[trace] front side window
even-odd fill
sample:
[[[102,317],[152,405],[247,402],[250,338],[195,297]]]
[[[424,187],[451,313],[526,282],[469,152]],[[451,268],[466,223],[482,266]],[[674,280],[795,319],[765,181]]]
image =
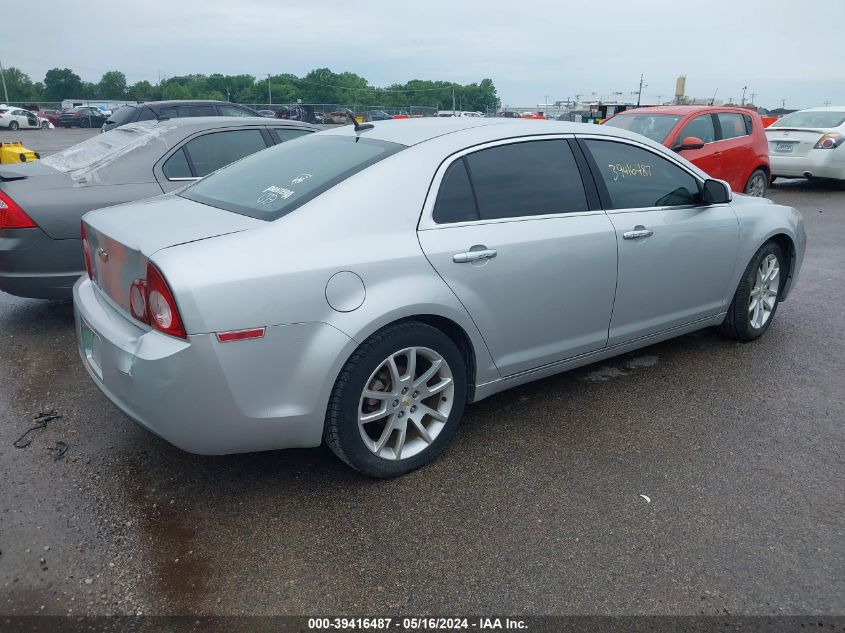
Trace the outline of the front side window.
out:
[[[219,106],[220,111],[220,115],[225,116],[246,117],[255,116],[248,112],[238,107],[223,105],[225,106]]]
[[[593,158],[609,195],[612,209],[645,208],[697,204],[699,191],[698,181],[690,174],[678,166],[650,151],[621,142],[597,140],[585,140],[585,144]]]
[[[308,130],[291,129],[279,128],[270,128],[271,133],[276,143],[280,143],[300,137],[312,133]]]
[[[722,140],[740,137],[747,135],[746,122],[742,115],[737,113],[718,113],[717,116],[721,129],[721,138]]]
[[[207,175],[220,168],[265,148],[266,144],[259,130],[237,130],[211,133],[195,138],[186,144],[185,149],[194,168],[195,176],[202,177]]]
[[[282,143],[267,150],[246,158],[206,178],[180,193],[183,197],[224,210],[260,219],[271,221],[281,217],[355,174],[405,148],[404,145],[371,139],[342,136],[309,135],[291,143]]]
[[[677,143],[682,143],[685,138],[694,137],[702,140],[705,144],[713,142],[716,140],[715,130],[712,118],[710,114],[705,114],[696,117],[685,125],[677,139]]]
[[[564,140],[549,140],[513,143],[478,151],[466,156],[468,170],[475,192],[480,218],[484,220],[584,211],[588,209],[586,196],[578,169],[568,143]]]

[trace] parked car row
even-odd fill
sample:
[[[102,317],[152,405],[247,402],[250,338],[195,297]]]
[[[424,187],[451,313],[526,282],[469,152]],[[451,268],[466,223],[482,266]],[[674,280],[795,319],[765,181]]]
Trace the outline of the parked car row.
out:
[[[23,109],[4,105],[0,105],[0,128],[6,128],[11,131],[15,131],[19,129],[48,129],[54,125],[46,118],[39,116],[39,114]]]

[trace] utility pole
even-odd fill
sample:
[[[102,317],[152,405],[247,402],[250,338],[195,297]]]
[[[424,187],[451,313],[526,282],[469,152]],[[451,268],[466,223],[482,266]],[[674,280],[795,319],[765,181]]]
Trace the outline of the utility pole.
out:
[[[638,109],[640,106],[642,89],[643,85],[643,74],[641,74],[638,91],[637,105]]]
[[[744,86],[743,89],[741,101],[741,105],[744,106],[745,104],[745,96],[747,88],[747,86]]]
[[[2,62],[0,62],[0,77],[2,77],[2,82],[4,93],[5,98],[5,102],[8,104],[9,99],[8,98],[7,85],[6,87],[4,68],[3,70]]]
[[[452,107],[453,116],[455,115],[456,103],[455,92],[454,85],[452,88],[452,103],[453,109]]]
[[[757,93],[752,92],[751,95],[751,99],[750,103],[752,104],[755,104],[755,100],[757,95]]]
[[[785,109],[785,98],[782,98],[782,109]]]
[[[268,105],[272,105],[271,81],[271,76],[269,72],[268,74],[268,98],[269,102]]]

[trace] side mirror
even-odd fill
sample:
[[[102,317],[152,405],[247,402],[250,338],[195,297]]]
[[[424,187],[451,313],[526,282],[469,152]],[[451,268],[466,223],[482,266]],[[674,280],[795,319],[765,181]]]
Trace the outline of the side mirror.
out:
[[[720,204],[724,204],[730,202],[732,198],[730,186],[724,181],[713,179],[707,179],[704,183],[703,189],[701,195],[701,199],[702,203],[707,205]]]
[[[700,149],[704,146],[704,142],[700,138],[696,137],[685,137],[680,144],[674,146],[672,149],[677,152],[685,150],[691,150]]]

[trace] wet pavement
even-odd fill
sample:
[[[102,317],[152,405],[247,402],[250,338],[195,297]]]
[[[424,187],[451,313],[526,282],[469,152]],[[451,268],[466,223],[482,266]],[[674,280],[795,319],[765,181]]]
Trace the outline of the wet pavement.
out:
[[[127,421],[91,383],[76,354],[70,305],[0,296],[0,613],[7,614],[425,614],[475,613],[564,614],[842,614],[845,610],[845,456],[845,323],[841,298],[845,280],[845,191],[825,184],[795,181],[773,187],[771,198],[803,211],[810,243],[799,283],[764,339],[743,346],[707,330],[504,393],[470,407],[455,439],[436,463],[396,481],[370,481],[340,464],[326,448],[204,458],[184,453]],[[12,446],[39,412],[54,408],[63,416],[32,432],[30,446]],[[64,458],[55,460],[57,442],[69,445]]]

